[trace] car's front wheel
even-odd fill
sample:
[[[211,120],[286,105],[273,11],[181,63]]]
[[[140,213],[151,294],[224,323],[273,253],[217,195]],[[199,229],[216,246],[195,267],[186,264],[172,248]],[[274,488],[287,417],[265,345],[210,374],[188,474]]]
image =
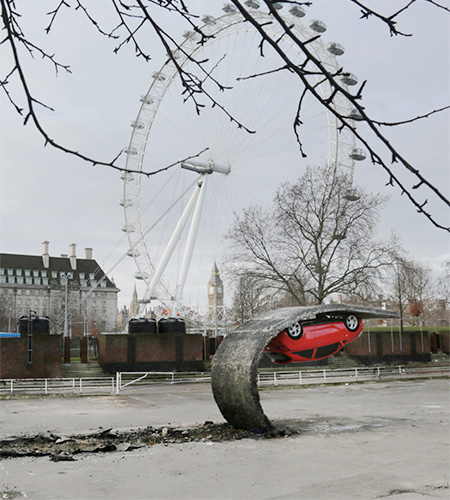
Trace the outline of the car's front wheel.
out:
[[[303,334],[303,329],[302,325],[298,322],[297,322],[292,325],[286,329],[286,334],[287,332],[288,337],[294,340],[297,340],[301,338]]]
[[[344,323],[347,329],[351,332],[356,332],[360,326],[360,322],[358,318],[354,315],[346,315],[344,319]]]

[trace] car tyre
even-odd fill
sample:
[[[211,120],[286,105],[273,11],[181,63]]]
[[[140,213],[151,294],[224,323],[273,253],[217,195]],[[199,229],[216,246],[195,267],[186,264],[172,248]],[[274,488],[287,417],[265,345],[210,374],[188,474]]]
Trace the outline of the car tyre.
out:
[[[293,340],[299,340],[303,335],[303,326],[298,322],[297,322],[292,325],[286,329],[286,332],[289,338]]]
[[[360,321],[355,315],[351,314],[344,317],[344,323],[347,329],[351,332],[355,332],[359,329],[360,325]]]

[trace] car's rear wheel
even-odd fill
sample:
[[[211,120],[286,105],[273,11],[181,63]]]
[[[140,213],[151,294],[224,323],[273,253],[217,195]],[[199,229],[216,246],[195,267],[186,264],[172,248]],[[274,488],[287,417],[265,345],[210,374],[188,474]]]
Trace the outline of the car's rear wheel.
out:
[[[356,332],[360,326],[360,322],[358,318],[354,315],[346,315],[344,319],[344,323],[347,329],[351,332]]]
[[[303,326],[298,322],[297,322],[292,325],[286,329],[286,334],[287,332],[288,337],[294,340],[297,340],[301,338],[303,334]]]

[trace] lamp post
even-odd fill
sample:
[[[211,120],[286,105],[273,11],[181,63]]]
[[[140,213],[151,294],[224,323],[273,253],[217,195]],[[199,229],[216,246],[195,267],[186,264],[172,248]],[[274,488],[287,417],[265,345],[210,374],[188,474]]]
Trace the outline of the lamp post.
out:
[[[65,300],[64,305],[65,303],[64,310],[64,338],[68,337],[68,275],[64,274],[61,276],[65,278]]]
[[[64,322],[63,343],[64,363],[70,363],[70,342],[68,332],[68,283],[69,275],[66,273],[62,273],[60,278],[64,278],[65,293],[64,300]]]

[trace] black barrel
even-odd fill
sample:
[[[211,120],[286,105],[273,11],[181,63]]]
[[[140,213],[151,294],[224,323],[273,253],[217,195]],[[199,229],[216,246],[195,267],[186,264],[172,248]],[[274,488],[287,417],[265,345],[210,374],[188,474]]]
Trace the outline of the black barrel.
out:
[[[153,334],[157,333],[157,324],[156,319],[150,318],[131,318],[128,324],[128,334]]]
[[[161,318],[158,323],[158,329],[160,334],[166,334],[164,333],[175,334],[186,334],[186,327],[184,319],[178,318],[168,317],[170,318]]]
[[[24,315],[19,318],[18,324],[19,328],[19,333],[25,335],[29,333],[36,334],[50,334],[50,319],[46,316],[40,316],[34,315],[32,316]],[[30,326],[30,331],[29,328],[29,323],[31,323]]]

